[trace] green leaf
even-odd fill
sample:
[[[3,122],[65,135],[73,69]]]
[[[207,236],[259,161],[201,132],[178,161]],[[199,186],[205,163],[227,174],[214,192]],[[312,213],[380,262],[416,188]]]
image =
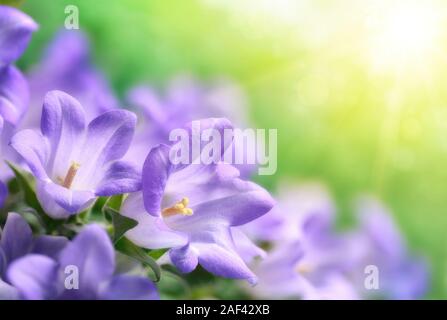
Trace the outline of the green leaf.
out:
[[[138,225],[138,222],[135,220],[124,216],[114,209],[106,206],[103,209],[106,215],[108,215],[112,218],[112,222],[114,230],[113,239],[115,243],[120,240],[127,231],[133,228]]]
[[[135,245],[126,238],[122,238],[115,244],[115,248],[120,252],[142,263],[153,271],[154,277],[154,281],[157,282],[160,280],[161,275],[161,271],[160,267],[157,263],[153,258],[149,256],[145,250]]]

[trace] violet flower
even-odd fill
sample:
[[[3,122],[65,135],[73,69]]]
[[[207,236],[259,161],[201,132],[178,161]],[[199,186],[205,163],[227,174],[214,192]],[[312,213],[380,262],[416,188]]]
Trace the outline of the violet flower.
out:
[[[196,119],[215,117],[226,117],[233,123],[242,128],[246,127],[248,123],[246,112],[247,108],[245,99],[240,89],[228,81],[222,80],[206,86],[188,76],[182,76],[174,79],[170,84],[163,96],[148,86],[138,86],[129,91],[128,96],[129,105],[135,108],[140,115],[135,137],[130,149],[125,158],[142,166],[146,155],[152,147],[160,143],[169,143],[168,139],[170,131]],[[253,171],[253,166],[240,165],[236,166],[244,177]]]
[[[23,158],[37,179],[37,196],[45,211],[53,218],[65,218],[86,209],[93,202],[97,196],[108,196],[140,190],[140,177],[135,168],[126,162],[118,160],[126,153],[132,138],[136,121],[135,114],[122,109],[110,111],[103,114],[94,119],[86,126],[84,110],[77,100],[62,91],[52,91],[47,94],[44,101],[41,124],[41,133],[36,130],[29,129],[18,132],[11,140],[11,145]]]
[[[150,280],[144,277],[125,275],[115,275],[115,253],[111,242],[106,232],[98,225],[88,225],[54,258],[38,254],[30,254],[13,262],[7,271],[7,277],[9,281],[18,291],[21,298],[30,300],[51,299],[67,299],[71,300],[78,299],[86,300],[97,299],[111,300],[128,299],[158,299],[158,294],[154,285]],[[73,270],[74,266],[77,270],[78,279],[73,279],[77,285],[66,286],[68,270]]]
[[[68,242],[67,238],[56,236],[50,236],[44,235],[33,237],[32,231],[27,222],[17,213],[9,213],[3,230],[0,229],[0,300],[7,299],[17,299],[19,296],[18,290],[6,280],[6,274],[9,267],[14,261],[31,253],[43,255],[47,256],[51,258],[55,258]]]
[[[47,92],[53,90],[61,90],[77,98],[83,107],[86,115],[86,120],[90,121],[99,115],[105,112],[117,107],[118,103],[105,78],[95,67],[91,61],[90,46],[87,38],[82,32],[74,30],[63,30],[57,33],[55,37],[45,51],[44,56],[40,63],[32,69],[28,76],[31,92],[31,107],[25,118],[21,127],[24,128],[35,128],[39,126],[41,110],[41,101]]]
[[[193,271],[199,263],[203,268],[216,275],[230,278],[245,279],[252,283],[256,283],[256,277],[246,265],[239,254],[232,237],[231,228],[245,224],[263,215],[272,208],[274,201],[266,190],[253,183],[241,180],[237,169],[227,164],[221,163],[206,165],[202,164],[176,165],[172,164],[169,155],[171,147],[166,145],[159,145],[151,150],[143,167],[142,192],[129,195],[123,204],[121,213],[138,221],[138,225],[124,235],[136,244],[149,249],[169,248],[169,259],[180,271],[185,273]],[[224,119],[207,119],[201,121],[201,129],[214,128],[222,132],[231,125]],[[226,151],[222,147],[221,154]]]
[[[243,230],[257,240],[271,242],[273,249],[266,258],[255,266],[254,270],[259,277],[259,285],[252,289],[256,296],[262,297],[316,299],[355,299],[359,297],[356,288],[350,278],[348,272],[354,264],[350,259],[350,255],[346,252],[348,243],[344,237],[336,234],[334,228],[334,220],[335,214],[332,202],[326,191],[317,184],[309,184],[297,187],[289,186],[280,192],[278,205],[271,211],[258,220],[244,226]]]
[[[26,48],[31,38],[32,33],[36,30],[38,26],[30,17],[16,9],[11,7],[0,5],[0,130],[1,134],[0,139],[0,153],[2,160],[0,163],[0,204],[1,207],[7,194],[7,189],[3,181],[10,177],[11,173],[4,163],[3,158],[12,161],[17,161],[17,155],[9,149],[7,145],[12,135],[14,129],[22,118],[28,106],[29,96],[28,86],[26,80],[17,68],[11,64],[20,57]]]
[[[353,273],[353,278],[357,280],[362,292],[365,297],[377,297],[393,299],[417,299],[423,297],[428,289],[429,280],[428,269],[425,261],[420,257],[410,254],[400,232],[394,222],[390,213],[382,204],[372,198],[367,198],[360,201],[359,205],[360,229],[350,235],[351,246],[353,255],[353,259],[357,259],[357,266],[352,269]],[[365,276],[365,267],[370,265],[377,267],[378,272],[378,288],[367,289],[364,284]]]

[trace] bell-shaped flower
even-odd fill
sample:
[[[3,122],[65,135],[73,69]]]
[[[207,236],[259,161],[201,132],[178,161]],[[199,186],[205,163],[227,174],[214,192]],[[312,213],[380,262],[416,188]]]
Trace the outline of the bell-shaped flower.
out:
[[[150,151],[143,166],[142,191],[129,196],[123,204],[121,213],[138,221],[138,225],[126,233],[126,237],[138,245],[150,249],[169,248],[169,260],[182,272],[191,272],[200,264],[203,268],[216,275],[230,278],[245,279],[252,283],[256,283],[256,277],[245,264],[243,259],[239,254],[232,235],[231,228],[245,224],[263,215],[273,207],[274,201],[267,191],[254,183],[240,179],[238,170],[230,165],[220,162],[206,164],[194,161],[192,157],[190,164],[173,164],[171,151],[174,146],[160,145]],[[214,129],[220,132],[220,137],[224,136],[223,131],[232,127],[226,119],[211,119],[201,120],[200,130]],[[231,140],[229,144],[221,143],[220,157],[231,144]]]
[[[71,300],[80,299],[84,300],[99,299],[110,300],[129,299],[158,299],[158,294],[154,285],[150,280],[144,277],[119,274],[115,274],[115,253],[111,242],[106,232],[99,225],[88,225],[54,258],[39,254],[31,254],[14,261],[7,271],[7,279],[18,291],[20,298],[30,300],[53,299],[67,299]]]
[[[97,196],[108,196],[140,190],[140,176],[132,165],[120,160],[127,150],[132,139],[137,117],[132,113],[123,109],[110,111],[99,116],[86,125],[84,110],[77,100],[62,91],[52,91],[47,94],[44,101],[41,123],[41,131],[27,129],[19,132],[11,139],[11,145],[23,158],[37,180],[37,196],[42,206],[49,215],[54,218],[64,218],[82,211],[92,204]]]
[[[0,5],[0,67],[7,65],[12,63],[20,57],[26,48],[31,38],[32,34],[38,27],[36,23],[29,16],[15,8],[8,6]]]

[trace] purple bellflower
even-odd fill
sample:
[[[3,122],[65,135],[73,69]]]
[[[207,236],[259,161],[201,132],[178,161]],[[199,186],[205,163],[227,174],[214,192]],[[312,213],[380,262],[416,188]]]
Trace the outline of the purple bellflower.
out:
[[[56,236],[50,236],[44,235],[33,237],[32,231],[27,222],[17,213],[9,213],[3,230],[0,229],[0,300],[5,299],[15,299],[19,298],[19,291],[11,283],[7,281],[6,275],[9,267],[14,261],[30,254],[37,254],[46,256],[52,258],[56,258],[59,253],[65,246],[68,242],[67,238]]]
[[[29,94],[28,85],[24,77],[21,73],[12,63],[20,57],[26,48],[31,38],[32,34],[38,27],[36,23],[28,16],[20,11],[11,7],[0,5],[0,133],[0,153],[2,160],[0,164],[0,206],[2,205],[7,193],[6,187],[3,181],[7,180],[11,175],[11,173],[4,163],[4,159],[12,161],[17,161],[17,155],[7,146],[16,126],[23,117],[28,106],[29,98]]]
[[[57,90],[63,91],[77,98],[83,107],[86,116],[86,120],[90,121],[99,115],[105,112],[117,107],[118,103],[107,82],[103,75],[98,71],[92,63],[90,53],[90,46],[87,38],[82,32],[74,30],[61,30],[55,37],[51,44],[47,47],[42,60],[38,65],[33,68],[28,76],[31,91],[30,108],[21,126],[23,128],[35,128],[39,126],[41,110],[41,102],[43,98],[48,91]]]
[[[377,200],[370,198],[364,198],[359,203],[358,209],[360,222],[360,229],[350,235],[351,239],[351,251],[353,255],[353,260],[357,260],[357,266],[352,268],[354,274],[353,278],[358,280],[358,285],[362,290],[363,295],[367,298],[377,296],[390,299],[417,299],[423,297],[428,289],[429,280],[427,264],[421,257],[414,256],[410,254],[400,232],[395,224],[389,211]],[[378,287],[366,288],[364,284],[365,280],[365,271],[367,266],[373,266],[377,268],[378,272]]]
[[[280,197],[278,205],[270,212],[256,221],[243,227],[246,232],[256,239],[263,241],[270,241],[274,247],[271,253],[253,269],[259,277],[259,285],[252,289],[256,295],[262,297],[317,299],[357,299],[358,295],[353,284],[348,277],[347,272],[352,264],[346,253],[346,242],[343,237],[336,235],[333,229],[334,211],[332,202],[327,192],[318,185],[314,184],[285,188]]]
[[[127,151],[132,138],[136,122],[136,115],[124,109],[109,111],[99,116],[86,125],[84,110],[77,100],[65,93],[58,91],[52,91],[47,94],[44,101],[41,124],[41,131],[27,129],[19,132],[11,139],[11,146],[21,155],[32,172],[37,179],[37,197],[45,210],[52,218],[61,219],[80,212],[88,207],[94,201],[97,196],[107,196],[140,190],[141,179],[135,168],[126,162],[119,160]]]
[[[106,232],[99,225],[88,225],[55,257],[51,257],[39,254],[30,254],[15,260],[7,270],[7,277],[10,283],[18,290],[20,298],[29,300],[52,299],[67,299],[71,300],[80,299],[84,300],[99,299],[103,300],[146,299],[158,299],[158,294],[154,285],[148,278],[136,276],[115,274],[115,253],[111,242]],[[69,274],[76,275],[76,278],[67,278]]]
[[[171,262],[182,272],[187,273],[193,271],[198,264],[208,271],[216,275],[230,278],[245,279],[252,283],[256,283],[256,277],[245,264],[239,253],[241,249],[236,247],[231,230],[232,227],[243,225],[261,216],[270,210],[275,203],[267,191],[253,183],[241,180],[237,169],[225,163],[200,164],[174,165],[169,158],[172,146],[160,145],[150,150],[143,167],[142,192],[129,195],[123,204],[121,214],[137,220],[139,224],[124,235],[137,245],[150,249],[171,248],[168,252]],[[221,132],[230,126],[229,120],[212,118],[201,121],[201,129],[214,128]],[[220,157],[224,152],[226,147],[222,147]]]

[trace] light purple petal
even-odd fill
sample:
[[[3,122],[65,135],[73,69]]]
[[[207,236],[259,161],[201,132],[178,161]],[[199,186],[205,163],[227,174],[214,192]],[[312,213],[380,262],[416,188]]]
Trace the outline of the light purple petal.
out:
[[[124,202],[121,209],[121,214],[138,221],[138,225],[132,229],[126,232],[125,236],[134,243],[142,247],[150,249],[168,248],[182,246],[188,243],[188,239],[187,235],[170,229],[160,217],[153,217],[146,212],[143,203],[143,196],[141,192],[137,192],[129,195]]]
[[[32,233],[31,229],[28,224],[18,213],[9,212],[2,234],[0,244],[4,252],[6,259],[7,263],[9,263],[20,257],[29,253],[32,247],[33,242]]]
[[[108,163],[120,159],[127,151],[131,142],[134,133],[136,122],[136,115],[126,110],[113,110],[105,113],[96,118],[88,125],[86,138],[78,161],[81,165],[78,174],[79,178],[77,184],[84,185],[89,185],[88,181],[99,182],[105,172],[101,169]]]
[[[234,244],[238,253],[246,263],[250,263],[253,259],[258,257],[265,258],[267,254],[264,250],[259,247],[239,228],[232,228],[231,231]]]
[[[49,157],[49,153],[48,146],[45,142],[44,138],[41,134],[34,130],[27,129],[20,131],[14,135],[11,139],[10,145],[24,160],[30,169],[37,178],[43,180],[49,180],[45,167]]]
[[[42,184],[38,184],[38,196],[42,206],[46,207],[47,205],[45,202],[49,201],[49,197],[54,200],[55,203],[67,212],[66,217],[67,217],[71,214],[75,214],[87,208],[93,202],[96,197],[92,191],[71,190],[59,185],[52,182]],[[50,215],[52,215],[51,209],[47,213]],[[58,218],[56,213],[54,217]]]
[[[106,300],[158,300],[159,296],[156,288],[154,284],[149,279],[135,276],[120,275],[112,278],[112,279],[101,291],[99,298]]]
[[[16,125],[22,117],[28,106],[29,98],[29,88],[26,80],[20,71],[15,66],[6,66],[4,67],[0,67],[0,114],[4,119],[13,125]]]
[[[8,190],[6,184],[4,182],[0,181],[0,207],[3,207],[4,202],[8,194]]]
[[[194,252],[196,251],[188,245],[178,248],[174,248],[169,251],[169,256],[173,264],[183,273],[188,273],[192,271],[197,267],[198,263],[198,252]]]
[[[241,258],[235,252],[217,244],[211,243],[195,243],[191,246],[198,251],[199,263],[204,269],[216,275],[228,278],[247,280],[251,285],[256,284],[257,278],[255,274],[249,269]]]
[[[19,293],[17,289],[12,286],[1,279],[0,280],[0,300],[16,300],[20,298]]]
[[[50,177],[54,179],[58,177],[63,178],[66,174],[73,161],[77,160],[78,152],[83,142],[85,126],[85,115],[82,107],[76,99],[61,91],[51,91],[45,96],[42,114],[41,127],[42,134],[48,139],[50,146],[51,154],[48,160],[47,171]]]
[[[30,254],[12,263],[7,272],[7,277],[10,283],[20,291],[20,295],[25,299],[32,300],[37,300],[50,299],[56,297],[56,283],[58,275],[57,271],[58,267],[57,262],[46,256]]]
[[[38,28],[37,24],[29,16],[14,8],[7,6],[0,5],[0,65],[9,64],[19,58],[26,48],[33,32]]]
[[[54,259],[57,259],[60,253],[65,247],[68,243],[68,239],[64,237],[60,236],[53,236],[44,235],[36,237],[34,244],[32,251],[33,253],[38,254],[44,255]]]
[[[111,164],[107,170],[103,178],[96,189],[94,194],[101,196],[109,196],[117,194],[122,194],[137,191],[141,189],[141,174],[138,170],[136,166],[130,163],[122,161],[116,161]]]
[[[159,145],[151,150],[147,157],[143,167],[142,184],[145,207],[148,213],[154,216],[159,216],[161,211],[161,203],[165,189],[166,184],[172,167],[169,158],[169,147],[165,145]]]
[[[79,291],[86,296],[95,296],[99,289],[100,284],[104,281],[108,280],[112,275],[115,269],[114,250],[110,240],[106,232],[98,225],[88,225],[76,236],[72,242],[67,245],[65,249],[61,252],[59,260],[62,271],[68,266],[77,266],[79,273]]]

